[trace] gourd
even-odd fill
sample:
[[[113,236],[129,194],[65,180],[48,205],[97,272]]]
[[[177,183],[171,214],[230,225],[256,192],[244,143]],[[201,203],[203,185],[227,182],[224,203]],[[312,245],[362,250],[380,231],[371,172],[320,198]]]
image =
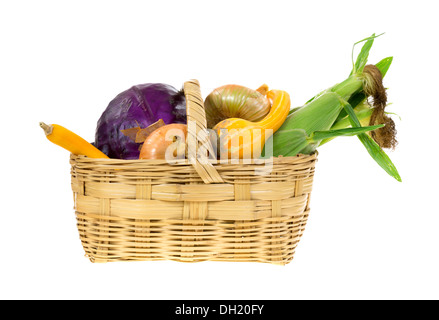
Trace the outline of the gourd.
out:
[[[220,155],[221,159],[227,158],[230,159],[257,158],[260,156],[266,142],[269,137],[280,128],[287,117],[289,112],[291,103],[289,94],[285,91],[281,90],[270,90],[267,94],[267,98],[272,102],[271,107],[269,112],[262,120],[254,122],[240,118],[230,118],[222,121],[215,125],[213,129],[217,136]]]
[[[40,121],[40,127],[43,129],[48,140],[57,145],[67,150],[76,155],[84,155],[91,158],[110,158],[102,152],[97,148],[90,143],[85,140],[81,137],[73,132],[60,125],[54,124],[48,125]]]

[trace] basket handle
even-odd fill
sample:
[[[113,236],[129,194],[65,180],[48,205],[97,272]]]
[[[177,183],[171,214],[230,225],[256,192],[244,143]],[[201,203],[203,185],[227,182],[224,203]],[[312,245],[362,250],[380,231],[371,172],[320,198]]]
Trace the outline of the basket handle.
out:
[[[214,166],[208,159],[207,152],[210,154],[216,154],[213,148],[208,134],[206,118],[202,96],[199,82],[194,79],[184,83],[183,88],[186,100],[187,122],[188,128],[187,133],[188,159],[202,179],[204,183],[208,184],[213,183],[223,183],[223,180]]]

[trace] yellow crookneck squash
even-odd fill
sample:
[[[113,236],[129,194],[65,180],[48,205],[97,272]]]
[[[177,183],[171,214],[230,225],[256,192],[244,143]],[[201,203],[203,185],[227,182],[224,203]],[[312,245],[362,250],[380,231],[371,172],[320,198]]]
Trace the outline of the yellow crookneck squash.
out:
[[[48,140],[57,145],[67,150],[76,155],[84,155],[91,158],[110,158],[102,152],[97,148],[78,135],[71,131],[60,125],[54,124],[48,125],[40,121],[40,127],[43,129]]]
[[[266,142],[281,126],[288,116],[291,104],[289,95],[286,91],[278,90],[269,90],[266,97],[272,102],[271,108],[268,114],[261,120],[257,122],[253,122],[239,118],[230,118],[222,121],[215,125],[213,129],[217,133],[219,155],[221,159],[227,158],[230,159],[246,159],[259,158]]]

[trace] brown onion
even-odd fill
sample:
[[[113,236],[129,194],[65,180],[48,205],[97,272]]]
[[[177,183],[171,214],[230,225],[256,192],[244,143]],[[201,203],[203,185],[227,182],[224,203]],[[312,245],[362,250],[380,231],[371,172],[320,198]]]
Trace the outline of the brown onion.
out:
[[[163,126],[153,131],[145,140],[140,151],[139,159],[165,159],[170,160],[177,159],[185,159],[186,145],[187,125],[174,123]]]

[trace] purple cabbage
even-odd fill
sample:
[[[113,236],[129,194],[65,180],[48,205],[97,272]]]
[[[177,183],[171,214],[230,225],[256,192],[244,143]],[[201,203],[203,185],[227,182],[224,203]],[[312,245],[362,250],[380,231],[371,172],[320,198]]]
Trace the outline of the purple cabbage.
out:
[[[140,153],[139,148],[141,144],[135,142],[127,136],[121,130],[139,127],[143,129],[161,119],[167,124],[174,123],[186,123],[186,102],[184,94],[182,90],[179,91],[170,85],[159,83],[149,83],[145,84],[136,85],[125,91],[117,95],[109,104],[98,121],[96,131],[94,145],[104,153],[111,158],[122,159],[138,159]]]

